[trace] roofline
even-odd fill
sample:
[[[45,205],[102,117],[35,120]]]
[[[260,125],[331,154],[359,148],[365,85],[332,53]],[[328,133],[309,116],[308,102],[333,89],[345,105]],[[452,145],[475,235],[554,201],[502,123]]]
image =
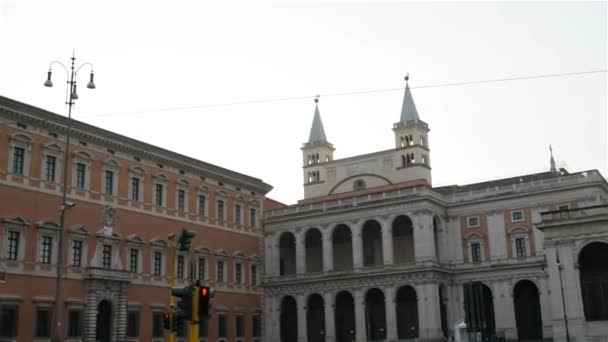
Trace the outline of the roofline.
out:
[[[175,165],[179,168],[190,169],[224,182],[239,185],[264,194],[268,193],[273,187],[259,179],[190,157],[153,145],[76,120],[72,118],[71,129],[73,135],[80,135],[83,139],[97,140],[103,144],[141,155],[148,159],[160,161]],[[60,131],[67,131],[68,118],[64,116],[18,101],[0,95],[0,111],[11,112],[16,115],[28,117],[32,123],[41,126],[53,126]]]

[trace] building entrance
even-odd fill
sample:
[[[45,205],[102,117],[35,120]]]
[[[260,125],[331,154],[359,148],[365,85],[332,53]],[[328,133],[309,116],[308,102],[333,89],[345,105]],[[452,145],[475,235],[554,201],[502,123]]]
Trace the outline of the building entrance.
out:
[[[111,335],[112,327],[112,308],[110,302],[106,300],[104,300],[99,303],[97,310],[96,340],[96,341],[101,342],[111,342],[112,334]]]

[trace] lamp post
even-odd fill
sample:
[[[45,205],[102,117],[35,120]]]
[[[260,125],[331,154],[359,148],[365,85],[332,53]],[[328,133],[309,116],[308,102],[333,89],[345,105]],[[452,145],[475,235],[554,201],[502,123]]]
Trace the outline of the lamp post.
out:
[[[560,285],[562,305],[563,314],[565,327],[566,337],[566,342],[570,342],[570,337],[568,323],[568,319],[566,311],[566,307],[564,291],[562,276],[562,272],[563,266],[561,263],[559,257],[558,246],[556,243],[556,265],[558,269],[558,273]]]
[[[76,79],[79,70],[83,67],[88,65],[91,69],[89,82],[86,87],[89,89],[95,89],[93,66],[89,63],[85,63],[76,68],[75,63],[76,59],[74,55],[71,58],[71,66],[69,70],[65,65],[58,61],[54,61],[50,63],[46,81],[44,83],[44,87],[53,87],[51,79],[52,73],[51,67],[55,64],[61,65],[66,72],[67,84],[66,103],[68,106],[68,115],[65,151],[63,165],[62,196],[62,200],[60,210],[60,219],[58,237],[58,247],[56,269],[56,287],[54,311],[54,319],[52,329],[52,342],[61,342],[61,329],[62,305],[63,301],[62,297],[63,275],[63,259],[65,220],[66,210],[76,205],[67,201],[67,180],[69,151],[71,131],[71,118],[72,108],[77,98],[78,100]]]

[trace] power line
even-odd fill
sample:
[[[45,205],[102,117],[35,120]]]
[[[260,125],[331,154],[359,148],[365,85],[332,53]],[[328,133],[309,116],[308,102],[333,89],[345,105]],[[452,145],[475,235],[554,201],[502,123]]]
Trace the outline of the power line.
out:
[[[81,118],[96,117],[112,116],[136,114],[147,113],[171,111],[176,111],[207,108],[220,107],[255,104],[274,102],[279,102],[295,100],[310,99],[316,96],[329,97],[337,96],[358,95],[387,92],[399,91],[403,91],[403,87],[398,88],[392,88],[373,90],[320,94],[269,99],[231,102],[226,103],[206,104],[188,106],[160,108],[154,109],[135,111],[84,115],[80,116]],[[471,81],[438,84],[415,86],[409,87],[413,89],[433,88],[459,86],[515,81],[557,77],[561,77],[574,76],[588,74],[604,73],[608,72],[608,70],[605,69],[601,70],[596,70],[577,72],[539,75],[494,79]]]

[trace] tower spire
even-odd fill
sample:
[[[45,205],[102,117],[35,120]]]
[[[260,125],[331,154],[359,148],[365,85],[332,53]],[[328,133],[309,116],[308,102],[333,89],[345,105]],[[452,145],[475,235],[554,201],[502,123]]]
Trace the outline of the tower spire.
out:
[[[552,151],[552,147],[550,144],[549,148],[550,152],[550,172],[556,173],[557,171],[556,164],[553,155]]]
[[[400,120],[401,122],[412,121],[410,120],[418,121],[420,120],[413,99],[408,83],[409,79],[409,73],[405,75],[406,86],[403,101]]]
[[[309,143],[321,142],[322,143],[327,143],[327,139],[324,130],[324,128],[318,106],[319,96],[315,97],[315,109],[312,126],[310,132],[309,139]]]

